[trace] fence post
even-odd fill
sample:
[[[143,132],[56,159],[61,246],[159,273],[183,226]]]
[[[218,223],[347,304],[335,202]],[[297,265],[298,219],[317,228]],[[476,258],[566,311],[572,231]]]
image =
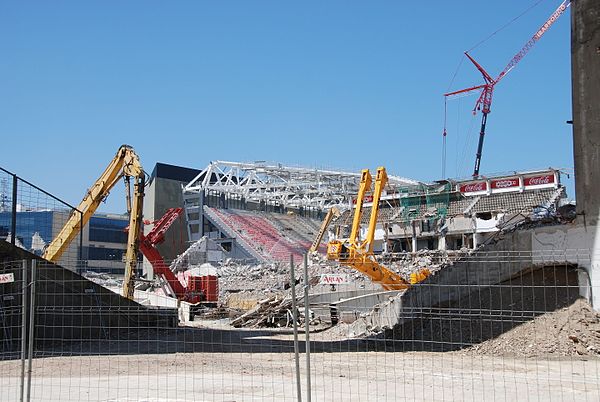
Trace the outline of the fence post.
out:
[[[27,349],[27,305],[28,307],[27,298],[27,289],[28,285],[27,276],[27,260],[22,260],[22,312],[21,335],[21,364],[20,387],[20,396],[19,400],[23,402],[24,398],[25,370],[25,364]]]
[[[78,261],[76,265],[77,267],[77,273],[81,273],[83,270],[83,261],[82,263],[83,257],[83,212],[79,210],[80,216],[80,225],[79,242]]]
[[[309,298],[309,292],[308,269],[308,255],[304,253],[304,299],[305,321],[305,342],[306,364],[307,388],[306,398],[307,402],[311,402],[311,380],[310,357],[310,338],[309,329],[310,321]]]
[[[299,359],[299,345],[298,338],[297,313],[296,294],[295,289],[296,283],[293,254],[291,254],[290,257],[291,288],[292,306],[293,331],[294,335],[294,347],[295,357],[296,377],[297,393],[298,401],[302,402],[301,391],[300,364]]]
[[[35,298],[36,276],[37,260],[33,259],[31,263],[31,282],[30,295],[29,334],[28,357],[27,389],[27,401],[31,400],[31,384],[32,366],[33,350],[35,327],[34,316],[35,318]]]
[[[12,199],[11,218],[11,243],[14,247],[16,239],[16,228],[17,206],[17,193],[18,179],[16,175],[13,175]]]

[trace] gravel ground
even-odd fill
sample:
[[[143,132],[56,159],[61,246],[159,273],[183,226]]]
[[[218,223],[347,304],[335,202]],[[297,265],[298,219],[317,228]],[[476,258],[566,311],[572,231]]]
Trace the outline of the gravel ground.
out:
[[[600,392],[599,361],[578,359],[554,360],[461,355],[454,353],[401,353],[367,352],[343,352],[334,353],[311,353],[311,397],[317,401],[385,401],[410,400],[427,401],[460,400],[464,401],[507,400],[549,401],[553,400],[582,401],[596,401]],[[33,363],[31,394],[33,401],[266,401],[298,401],[293,353],[174,353],[170,354],[149,355],[62,357],[35,359]],[[0,378],[0,401],[18,400],[20,361],[0,361],[0,369],[3,374]],[[305,355],[300,356],[301,396],[306,400],[307,381]]]

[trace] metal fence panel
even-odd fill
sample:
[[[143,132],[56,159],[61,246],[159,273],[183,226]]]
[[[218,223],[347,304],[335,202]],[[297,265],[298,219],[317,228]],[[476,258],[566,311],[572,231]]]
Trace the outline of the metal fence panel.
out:
[[[356,276],[350,283],[333,287],[318,285],[310,276],[324,267],[318,263],[308,268],[304,278],[302,261],[295,266],[297,304],[288,298],[254,300],[255,307],[244,314],[223,298],[223,307],[206,306],[191,319],[184,303],[170,307],[156,307],[159,294],[138,290],[135,303],[119,296],[119,282],[95,277],[97,284],[71,271],[38,260],[35,278],[35,314],[31,400],[193,400],[206,401],[259,400],[377,401],[418,400],[596,400],[600,394],[600,317],[580,295],[581,268],[558,260],[557,256],[508,253],[475,253],[424,282],[397,294],[382,292]],[[2,400],[18,400],[20,381],[20,309],[12,310],[5,302],[3,312],[5,326],[16,334],[3,344],[0,383]],[[21,269],[18,262],[3,264],[4,271]],[[22,293],[18,275],[13,286],[17,300]],[[582,262],[589,261],[589,253],[577,253]],[[235,293],[238,307],[244,292]],[[295,314],[300,319],[294,332],[293,318]],[[546,261],[531,265],[532,259]],[[346,297],[353,292],[362,296]]]

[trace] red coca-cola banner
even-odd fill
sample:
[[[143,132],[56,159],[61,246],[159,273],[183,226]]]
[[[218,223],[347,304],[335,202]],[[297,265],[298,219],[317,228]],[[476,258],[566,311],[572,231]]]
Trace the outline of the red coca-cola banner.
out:
[[[364,203],[368,203],[373,201],[373,197],[372,195],[368,195],[364,197]],[[357,199],[353,199],[353,204],[355,204],[357,203]]]
[[[516,176],[511,178],[507,178],[495,179],[491,181],[491,188],[494,189],[502,189],[518,187],[519,185],[519,180]]]
[[[462,193],[470,193],[474,192],[487,191],[487,182],[485,181],[479,181],[477,182],[473,182],[462,184],[460,185],[459,190]]]
[[[554,184],[555,180],[554,174],[543,174],[545,175],[540,175],[528,177],[527,176],[524,180],[524,184],[526,187],[529,186],[534,186],[545,185]]]

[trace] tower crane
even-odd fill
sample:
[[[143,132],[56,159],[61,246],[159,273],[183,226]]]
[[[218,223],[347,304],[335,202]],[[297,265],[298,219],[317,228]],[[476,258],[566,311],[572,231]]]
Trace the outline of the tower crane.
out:
[[[481,94],[477,100],[473,111],[474,115],[480,109],[482,113],[482,118],[479,138],[474,169],[473,177],[479,176],[479,172],[487,119],[487,117],[491,110],[492,97],[495,86],[514,68],[566,10],[570,6],[571,0],[564,0],[546,21],[526,43],[517,54],[516,53],[506,66],[495,79],[490,76],[484,68],[467,52],[464,52],[466,56],[483,76],[485,83],[456,91],[450,92],[443,94],[446,98],[451,96],[468,93],[477,90],[481,90]],[[447,131],[444,128],[444,137]]]

